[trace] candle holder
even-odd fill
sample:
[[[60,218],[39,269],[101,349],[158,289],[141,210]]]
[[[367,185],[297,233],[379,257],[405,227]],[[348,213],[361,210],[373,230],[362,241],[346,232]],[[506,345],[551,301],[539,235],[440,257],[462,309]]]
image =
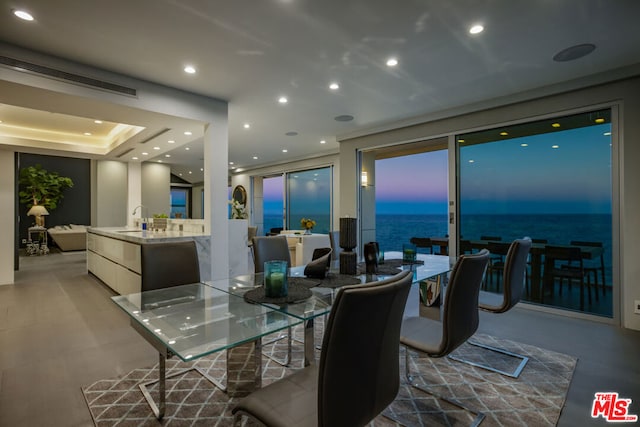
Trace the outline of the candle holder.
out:
[[[417,255],[417,248],[415,245],[411,244],[403,244],[403,263],[408,264],[412,264],[416,263]]]
[[[343,274],[355,275],[357,272],[357,254],[353,250],[357,244],[357,219],[346,217],[344,218],[340,218],[340,240],[339,238],[340,247],[344,250],[339,254],[340,264],[340,273]]]
[[[366,268],[366,274],[377,274],[378,268],[378,258],[379,248],[377,242],[370,242],[364,245],[364,257]]]
[[[287,297],[288,293],[287,270],[288,266],[287,261],[275,260],[277,261],[268,261],[264,263],[264,280],[265,296],[271,298]]]

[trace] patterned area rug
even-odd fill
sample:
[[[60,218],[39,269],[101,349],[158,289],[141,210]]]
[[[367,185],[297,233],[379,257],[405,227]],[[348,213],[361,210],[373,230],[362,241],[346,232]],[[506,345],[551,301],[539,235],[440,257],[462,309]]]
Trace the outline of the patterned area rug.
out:
[[[485,413],[486,417],[481,426],[519,426],[523,425],[554,426],[559,418],[577,361],[574,357],[515,342],[477,334],[474,340],[528,356],[530,360],[517,380],[446,358],[432,359],[411,352],[411,372],[432,392],[455,399]],[[238,398],[230,398],[194,370],[167,380],[167,405],[165,418],[160,423],[154,417],[138,386],[140,382],[157,379],[157,367],[135,369],[121,378],[101,380],[82,389],[96,426],[230,426],[234,423],[231,411]],[[398,422],[380,416],[374,420],[373,426],[467,426],[473,418],[469,413],[408,385],[404,376],[404,350],[401,350],[401,387],[396,399],[384,412]],[[224,380],[226,359],[224,351],[188,364],[172,359],[167,361],[167,375],[196,365],[214,378]],[[263,356],[263,386],[288,374],[302,366],[302,344],[294,343],[291,367],[285,368]],[[506,365],[514,363],[484,349],[466,344],[456,350],[457,356]],[[285,358],[286,340],[282,340],[273,345],[265,346],[264,350],[279,358]],[[157,399],[156,385],[150,387],[151,394]],[[301,339],[302,328],[298,327],[294,333]],[[245,426],[256,425],[245,419]],[[321,325],[316,330],[323,331]]]

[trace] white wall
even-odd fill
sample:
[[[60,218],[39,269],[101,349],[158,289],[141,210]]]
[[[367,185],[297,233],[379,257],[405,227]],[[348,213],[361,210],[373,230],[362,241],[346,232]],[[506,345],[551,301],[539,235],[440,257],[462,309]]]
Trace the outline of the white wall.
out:
[[[0,278],[0,285],[10,284],[14,284],[14,264],[15,242],[15,223],[17,216],[15,212],[15,152],[0,150],[0,237]]]
[[[612,134],[614,161],[612,166],[614,187],[619,199],[615,198],[613,217],[620,219],[614,226],[613,246],[614,266],[614,283],[620,283],[619,292],[614,297],[614,316],[617,312],[623,327],[640,330],[640,315],[633,313],[634,300],[640,300],[640,247],[637,243],[640,238],[640,170],[640,106],[640,77],[619,81],[547,96],[535,99],[535,93],[529,94],[532,99],[483,110],[481,106],[477,106],[477,111],[445,117],[441,114],[435,119],[424,118],[422,123],[413,123],[409,126],[393,128],[389,125],[388,130],[340,140],[340,162],[342,166],[341,187],[341,216],[357,214],[357,203],[358,175],[356,157],[357,150],[452,135],[470,130],[496,126],[502,123],[525,120],[550,114],[558,114],[579,109],[590,109],[611,106],[619,106],[619,129],[614,128]],[[450,169],[450,180],[455,179],[455,169]],[[455,199],[455,194],[450,194],[450,201]],[[542,89],[537,93],[546,93]]]
[[[101,227],[120,226],[127,224],[128,183],[127,164],[122,162],[106,160],[92,162],[92,169],[95,168],[95,180],[92,184],[92,199],[95,200],[95,209],[92,209],[92,225]]]
[[[141,165],[142,180],[141,178],[142,192],[142,205],[146,208],[143,215],[148,215],[148,218],[152,218],[154,214],[164,214],[169,215],[170,211],[170,166],[163,164],[146,162]]]

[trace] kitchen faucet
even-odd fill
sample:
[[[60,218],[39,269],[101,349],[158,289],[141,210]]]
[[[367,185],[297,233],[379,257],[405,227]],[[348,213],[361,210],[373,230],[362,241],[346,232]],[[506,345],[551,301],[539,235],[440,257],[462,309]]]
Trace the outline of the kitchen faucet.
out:
[[[148,223],[148,209],[147,212],[147,216],[144,216],[144,212],[147,208],[146,207],[142,205],[139,205],[135,207],[133,212],[132,215],[136,215],[138,208],[141,208],[141,214],[143,221],[143,223]]]

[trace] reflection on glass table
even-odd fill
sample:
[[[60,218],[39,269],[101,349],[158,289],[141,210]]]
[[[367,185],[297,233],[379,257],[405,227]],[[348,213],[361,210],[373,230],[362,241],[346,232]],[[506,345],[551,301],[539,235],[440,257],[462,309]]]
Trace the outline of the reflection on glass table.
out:
[[[307,366],[315,360],[314,325],[314,319],[330,312],[334,297],[340,286],[325,287],[322,279],[304,278],[304,266],[290,268],[289,277],[302,279],[310,289],[312,294],[310,298],[293,303],[280,303],[260,302],[260,304],[294,317],[304,322],[304,365]],[[449,257],[445,256],[418,254],[418,258],[423,264],[404,265],[396,271],[411,269],[414,273],[414,283],[442,274],[449,272],[452,265]],[[247,292],[263,285],[263,273],[241,275],[231,278],[206,282],[207,285],[234,295],[243,297]],[[354,284],[382,280],[392,276],[390,275],[369,275],[365,274],[353,276],[341,275],[338,268],[332,267],[327,279],[334,284],[341,279],[345,279],[345,284]],[[405,313],[414,313],[418,309],[419,291],[417,286],[413,286],[410,293]],[[392,259],[396,256],[402,260],[402,252],[385,252],[385,259]]]
[[[145,387],[150,383],[139,385],[158,419],[163,417],[165,409],[165,360],[174,355],[185,361],[193,360],[221,350],[230,350],[238,346],[249,343],[254,346],[255,383],[253,388],[261,386],[261,337],[300,324],[300,320],[263,305],[245,303],[243,298],[205,285],[201,283],[197,283],[138,293],[112,297],[113,301],[126,313],[130,316],[131,324],[159,353],[159,403],[157,407]],[[194,368],[215,385],[230,393],[235,390],[236,385],[231,382],[232,375],[227,375],[227,383],[226,387],[199,369]],[[228,361],[232,351],[227,351]],[[173,375],[181,375],[184,371]]]

